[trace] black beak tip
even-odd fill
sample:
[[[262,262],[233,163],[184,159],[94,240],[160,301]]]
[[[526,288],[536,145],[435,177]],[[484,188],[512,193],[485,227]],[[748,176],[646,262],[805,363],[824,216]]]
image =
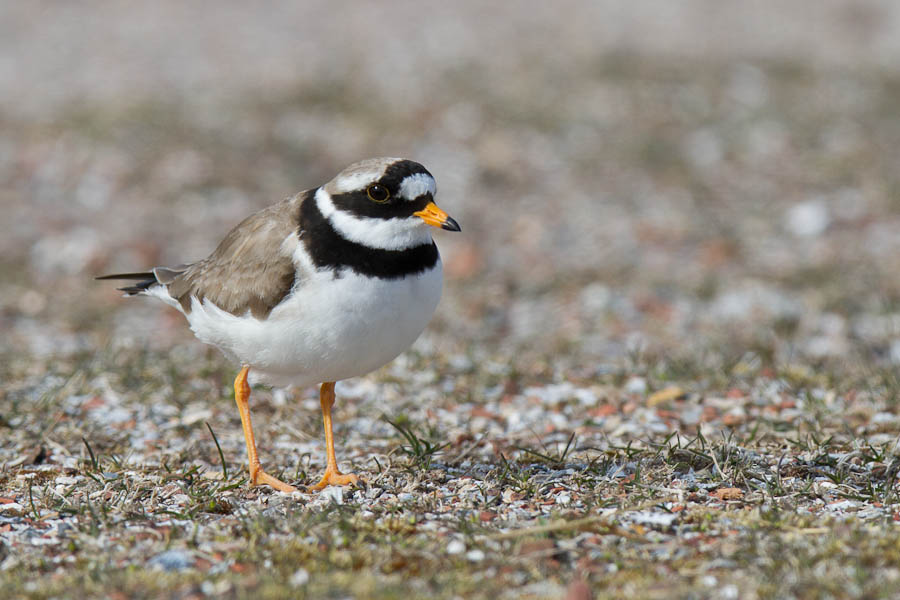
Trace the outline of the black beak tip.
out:
[[[441,224],[441,228],[449,231],[460,232],[461,228],[457,222],[451,217],[447,217],[447,219]]]

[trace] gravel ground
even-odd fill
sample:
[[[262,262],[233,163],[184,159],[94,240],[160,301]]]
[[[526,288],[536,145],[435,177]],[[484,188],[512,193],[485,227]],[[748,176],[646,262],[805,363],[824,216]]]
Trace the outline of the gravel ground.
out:
[[[732,598],[895,597],[900,573],[898,470],[900,466],[900,115],[900,7],[891,2],[757,2],[729,9],[701,0],[678,3],[575,2],[485,7],[476,2],[272,6],[258,12],[229,1],[210,6],[18,3],[0,6],[0,329],[0,597],[251,597]],[[230,386],[236,366],[194,340],[179,314],[151,300],[126,300],[94,275],[201,258],[239,219],[271,202],[326,180],[351,161],[378,155],[407,156],[426,164],[438,180],[440,205],[462,224],[463,234],[438,236],[446,272],[444,297],[431,326],[410,351],[377,373],[337,384],[336,428],[339,460],[363,479],[359,487],[290,496],[247,486],[243,440]],[[314,483],[325,465],[316,389],[260,390],[253,395],[254,425],[266,469],[299,487]]]

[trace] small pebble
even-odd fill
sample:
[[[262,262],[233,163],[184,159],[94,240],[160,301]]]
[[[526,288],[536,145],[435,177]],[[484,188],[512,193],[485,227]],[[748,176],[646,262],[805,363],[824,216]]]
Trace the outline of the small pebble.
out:
[[[448,554],[454,555],[464,553],[466,547],[463,541],[457,540],[453,540],[448,543],[446,550]]]
[[[290,584],[295,587],[301,587],[305,585],[309,582],[310,576],[307,570],[303,568],[299,568],[291,577],[290,580]]]
[[[485,559],[485,554],[482,550],[478,549],[474,549],[470,551],[465,555],[468,561],[475,562],[479,562]]]
[[[828,208],[822,200],[812,200],[792,206],[786,214],[786,226],[791,233],[799,237],[812,237],[817,236],[824,232],[830,223]]]
[[[642,511],[629,514],[630,520],[635,523],[653,527],[666,528],[670,527],[678,518],[677,514],[658,512]]]
[[[339,486],[330,486],[319,492],[327,504],[328,503],[333,502],[339,505],[343,505],[343,488]]]
[[[152,567],[158,568],[167,571],[178,571],[188,569],[194,566],[194,558],[191,553],[181,550],[169,550],[156,555],[147,563]]]
[[[24,508],[21,504],[14,502],[10,502],[12,503],[0,504],[0,512],[13,514],[14,515],[19,515],[24,512]]]
[[[725,600],[734,600],[740,597],[740,592],[737,586],[733,584],[729,584],[722,587],[719,593],[719,597]]]
[[[641,395],[645,394],[648,388],[646,380],[644,378],[635,376],[628,379],[624,387],[625,393],[632,394]]]

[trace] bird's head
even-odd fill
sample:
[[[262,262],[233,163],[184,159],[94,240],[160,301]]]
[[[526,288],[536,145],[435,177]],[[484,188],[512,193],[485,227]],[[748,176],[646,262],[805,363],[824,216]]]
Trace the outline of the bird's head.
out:
[[[394,158],[374,158],[355,163],[342,171],[334,178],[315,192],[315,200],[319,209],[337,231],[347,239],[374,248],[399,250],[431,242],[431,226],[452,231],[461,231],[458,223],[435,204],[436,185],[433,176],[420,164],[410,160]]]

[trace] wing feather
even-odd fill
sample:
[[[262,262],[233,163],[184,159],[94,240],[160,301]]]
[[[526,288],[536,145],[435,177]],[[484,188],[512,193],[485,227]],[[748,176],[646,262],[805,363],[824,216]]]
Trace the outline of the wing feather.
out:
[[[190,313],[192,299],[208,300],[223,310],[236,315],[249,313],[258,318],[264,318],[294,288],[296,276],[293,254],[298,238],[300,205],[311,193],[305,192],[259,211],[233,228],[210,256],[201,261],[176,267],[157,267],[147,272],[104,275],[96,279],[111,279],[132,280],[137,283],[119,289],[130,295],[140,294],[157,284],[166,286],[168,295],[177,300],[186,314]]]
[[[209,257],[189,266],[168,284],[168,293],[179,302],[185,312],[190,312],[192,296],[202,302],[205,298],[229,314],[242,315],[248,311],[257,318],[264,318],[294,288],[295,270],[292,254],[294,245],[285,242],[292,236],[296,236],[299,225],[299,197],[294,197],[269,207],[247,218],[232,230]]]

